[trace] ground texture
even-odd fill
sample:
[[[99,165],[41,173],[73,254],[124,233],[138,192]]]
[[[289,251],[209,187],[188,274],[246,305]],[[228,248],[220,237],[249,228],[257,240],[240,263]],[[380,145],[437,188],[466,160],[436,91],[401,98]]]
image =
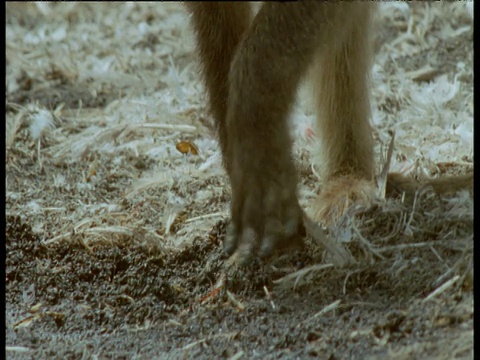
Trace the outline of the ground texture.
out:
[[[6,348],[7,359],[175,359],[179,358],[340,359],[473,359],[473,192],[468,190],[440,196],[426,188],[409,197],[381,198],[369,206],[354,204],[336,225],[326,230],[330,240],[353,260],[341,268],[328,251],[308,238],[304,251],[255,262],[247,268],[232,267],[222,253],[230,194],[198,72],[188,15],[180,3],[36,3],[7,3],[6,12]],[[416,178],[472,173],[473,167],[473,2],[395,3],[382,3],[377,19],[376,56],[372,73],[373,123],[380,172],[393,129],[396,135],[390,169]],[[313,157],[316,147],[314,119],[306,86],[301,89],[292,117],[292,131],[295,135],[294,154],[300,174],[299,199],[307,213],[321,183]]]

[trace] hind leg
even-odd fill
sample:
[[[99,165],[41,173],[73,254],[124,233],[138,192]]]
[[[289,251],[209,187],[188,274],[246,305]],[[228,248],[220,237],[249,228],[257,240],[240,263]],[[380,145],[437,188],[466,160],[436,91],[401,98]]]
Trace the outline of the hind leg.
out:
[[[227,141],[226,119],[228,92],[228,76],[233,58],[241,40],[251,24],[252,14],[249,2],[187,2],[186,6],[191,11],[191,21],[196,37],[196,42],[205,85],[209,98],[209,106],[216,123],[219,141],[222,152],[224,165],[230,173],[230,162],[226,155]]]
[[[321,164],[322,183],[319,195],[313,205],[313,214],[315,219],[328,224],[337,220],[352,202],[360,200],[369,201],[376,194],[373,182],[374,172],[374,163],[373,142],[369,120],[370,112],[368,76],[370,69],[372,51],[371,46],[370,25],[373,8],[370,4],[351,4],[357,8],[351,26],[342,42],[333,37],[328,46],[330,51],[321,54],[313,69],[315,84],[315,96],[317,100],[317,129],[321,142]]]

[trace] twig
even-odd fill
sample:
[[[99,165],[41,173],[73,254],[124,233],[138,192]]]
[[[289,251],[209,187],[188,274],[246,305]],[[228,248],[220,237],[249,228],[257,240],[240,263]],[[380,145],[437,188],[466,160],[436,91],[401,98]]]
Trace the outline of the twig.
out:
[[[220,217],[224,215],[224,213],[222,212],[215,212],[217,213],[213,213],[199,216],[190,218],[184,221],[185,225],[187,223],[194,222],[196,221],[205,219],[210,218]]]
[[[353,229],[356,233],[362,243],[367,247],[369,251],[378,257],[383,260],[385,259],[380,253],[379,249],[377,249],[366,239],[362,236],[356,225],[352,222],[352,227]]]
[[[303,213],[303,219],[306,230],[310,235],[316,244],[325,247],[328,252],[332,255],[332,261],[336,267],[343,267],[354,262],[354,260],[350,253],[349,254],[340,243],[336,243],[328,236],[326,234],[322,227],[309,218],[306,213]]]
[[[461,276],[457,275],[456,276],[449,280],[445,283],[439,287],[425,298],[421,301],[424,302],[424,303],[430,300],[439,295],[445,291],[455,283],[460,277]]]
[[[304,324],[311,321],[316,318],[321,316],[337,308],[341,301],[339,300],[337,300],[332,303],[326,306],[321,310],[312,316],[304,320],[301,324]]]
[[[390,135],[391,133],[391,139],[387,152],[386,161],[380,174],[377,179],[377,182],[378,186],[381,196],[382,199],[385,199],[386,192],[386,188],[388,172],[390,168],[392,155],[393,153],[395,136],[395,132],[391,130]]]
[[[223,337],[232,338],[238,335],[240,333],[236,332],[231,332],[229,333],[225,333],[213,335],[199,340],[186,345],[180,350],[187,350],[192,348],[197,345],[205,342],[208,340],[210,340],[216,338],[221,338]]]
[[[264,284],[263,289],[264,291],[268,300],[269,300],[273,310],[276,310],[276,307],[271,297],[271,295],[266,286]]]
[[[321,270],[329,268],[334,266],[334,264],[322,264],[320,265],[314,265],[304,268],[293,273],[287,275],[279,279],[273,281],[274,285],[275,284],[283,285],[290,282],[294,279],[295,279],[293,287],[295,289],[299,282],[306,274],[320,271]]]

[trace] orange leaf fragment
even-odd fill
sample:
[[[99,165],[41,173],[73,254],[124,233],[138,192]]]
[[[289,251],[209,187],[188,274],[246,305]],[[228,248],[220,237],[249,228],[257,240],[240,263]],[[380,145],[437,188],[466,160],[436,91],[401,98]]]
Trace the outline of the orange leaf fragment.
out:
[[[194,155],[198,155],[198,149],[193,143],[186,141],[180,141],[180,142],[176,144],[176,149],[180,152],[184,154],[190,153]]]

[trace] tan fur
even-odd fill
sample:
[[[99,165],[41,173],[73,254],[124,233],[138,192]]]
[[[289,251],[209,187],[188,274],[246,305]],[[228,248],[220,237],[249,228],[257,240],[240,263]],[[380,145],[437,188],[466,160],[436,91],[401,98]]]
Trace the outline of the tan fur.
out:
[[[374,175],[373,141],[369,122],[370,116],[370,110],[368,76],[370,71],[372,52],[371,48],[370,23],[372,12],[372,5],[363,3],[349,9],[352,15],[347,21],[351,22],[351,27],[344,38],[339,39],[335,36],[331,36],[325,51],[319,51],[318,60],[314,65],[313,77],[315,96],[317,100],[317,125],[322,147],[322,177],[327,181],[337,175],[348,175],[354,173],[363,178],[372,179]]]
[[[409,196],[413,196],[415,192],[423,188],[431,187],[436,194],[450,194],[460,190],[471,189],[473,190],[473,174],[457,175],[446,176],[433,179],[424,179],[416,180],[399,173],[390,173],[388,176],[386,191],[386,195],[390,197],[400,196],[404,193]]]

